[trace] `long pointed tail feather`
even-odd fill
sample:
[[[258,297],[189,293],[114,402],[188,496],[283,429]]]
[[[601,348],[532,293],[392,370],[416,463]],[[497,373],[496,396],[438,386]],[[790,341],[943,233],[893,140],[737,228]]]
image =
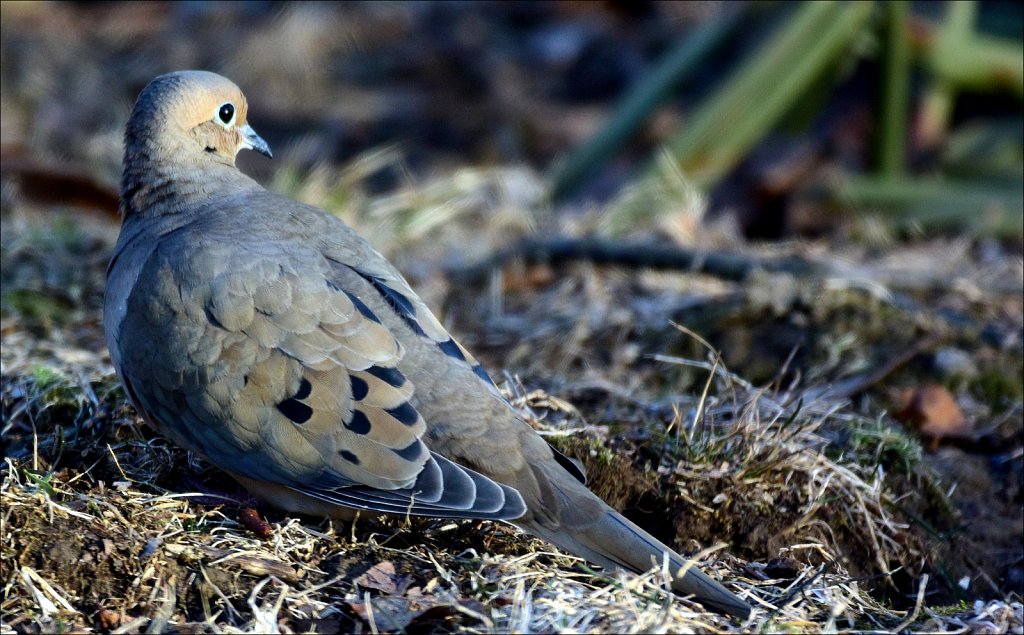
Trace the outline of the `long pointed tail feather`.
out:
[[[617,512],[576,481],[557,477],[549,481],[563,504],[556,528],[536,519],[514,521],[525,529],[568,551],[606,568],[618,567],[639,572],[647,571],[661,563],[666,553],[673,576],[672,588],[677,594],[694,596],[697,601],[711,609],[745,619],[751,612],[750,606],[700,570],[692,563]]]

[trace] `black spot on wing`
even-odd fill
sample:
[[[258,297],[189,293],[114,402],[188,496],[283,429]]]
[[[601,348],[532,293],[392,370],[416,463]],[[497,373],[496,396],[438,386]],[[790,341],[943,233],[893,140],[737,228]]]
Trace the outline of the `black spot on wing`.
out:
[[[366,381],[354,375],[353,374],[350,378],[352,394],[352,398],[358,401],[360,401],[366,397],[368,393],[368,385]]]
[[[472,367],[474,373],[488,384],[492,386],[495,385],[493,381],[488,374],[480,364],[477,364]]]
[[[355,307],[359,312],[361,314],[368,319],[376,323],[380,323],[379,319],[368,306],[364,303],[355,295],[346,291],[344,292],[349,298]]]
[[[341,450],[337,453],[344,459],[355,465],[359,465],[360,461],[358,457],[353,453],[347,450]]]
[[[586,486],[587,479],[585,474],[580,466],[572,459],[561,452],[551,444],[549,445],[556,461],[577,480]]]
[[[465,357],[457,343],[452,339],[450,338],[444,342],[439,343],[438,345],[444,353],[450,357],[457,359],[461,361],[466,361]]]
[[[386,412],[400,422],[407,426],[413,426],[417,421],[419,416],[416,410],[407,402],[395,408],[387,409]]]
[[[371,283],[392,306],[396,311],[403,315],[414,316],[415,310],[411,302],[406,296],[387,285],[381,278],[371,276],[369,280]]]
[[[387,285],[382,279],[375,276],[365,274],[357,270],[354,270],[361,276],[369,282],[374,288],[385,300],[388,304],[406,323],[417,335],[425,336],[426,334],[418,322],[413,304],[406,296]]]
[[[120,250],[115,252],[112,258],[108,264],[106,271],[106,278],[109,279],[111,271],[113,270],[120,257],[124,250]]]
[[[397,368],[390,368],[379,366],[372,366],[366,370],[366,372],[396,388],[400,387],[405,384],[406,378]]]
[[[364,435],[369,433],[371,429],[371,423],[363,412],[358,409],[354,409],[352,415],[351,421],[345,423],[345,427],[354,433]]]
[[[276,405],[279,411],[289,419],[295,423],[302,424],[306,422],[312,417],[313,411],[309,406],[295,399],[287,399]]]
[[[223,325],[217,319],[212,311],[209,306],[204,306],[204,313],[206,318],[209,323],[215,327],[220,329],[224,329]]]
[[[418,439],[405,448],[399,449],[393,449],[392,451],[401,458],[411,462],[417,459],[420,455],[423,447],[421,442]]]
[[[303,400],[310,396],[312,387],[310,382],[306,379],[302,378],[298,392],[292,397],[294,399]]]

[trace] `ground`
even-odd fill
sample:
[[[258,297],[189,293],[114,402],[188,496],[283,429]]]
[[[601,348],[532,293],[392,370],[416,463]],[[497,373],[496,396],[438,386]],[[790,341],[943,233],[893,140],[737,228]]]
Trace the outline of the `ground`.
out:
[[[629,62],[667,36],[649,24],[616,41],[568,6],[462,13],[403,5],[306,6],[278,11],[253,3],[185,9],[166,5],[4,5],[2,12],[3,187],[0,191],[2,488],[0,632],[542,631],[628,632],[881,630],[1019,632],[1024,625],[1024,553],[1022,549],[1024,269],[1020,236],[1002,239],[895,229],[865,209],[832,220],[821,236],[767,244],[752,241],[684,182],[638,222],[614,196],[597,203],[550,207],[541,165],[593,130],[595,104],[629,79]],[[661,570],[642,575],[600,571],[502,523],[364,517],[349,525],[290,515],[259,505],[221,473],[143,426],[117,382],[103,341],[101,310],[105,268],[117,233],[116,198],[123,120],[139,87],[171,64],[222,70],[244,85],[277,159],[243,157],[242,167],[273,190],[331,210],[364,234],[397,265],[448,328],[481,360],[510,400],[547,439],[584,465],[593,490],[663,540],[675,546],[758,609],[747,624],[728,619],[668,593]],[[521,53],[523,25],[534,48],[578,37],[598,54],[613,44],[625,51],[604,74]],[[653,128],[632,152],[641,153],[661,140]],[[547,10],[570,16],[549,28]],[[295,56],[265,55],[276,42]],[[341,41],[326,27],[346,24]],[[680,9],[671,20],[699,19]]]
[[[1019,397],[1003,386],[993,401],[983,402],[978,384],[954,379],[977,434],[932,444],[885,413],[899,386],[912,386],[929,378],[938,346],[919,351],[887,377],[862,382],[854,395],[842,386],[882,365],[913,341],[942,332],[946,348],[965,347],[968,335],[932,314],[918,314],[912,327],[896,294],[881,297],[836,278],[802,283],[817,286],[813,305],[795,296],[779,310],[762,308],[763,278],[727,284],[710,276],[582,263],[553,265],[511,261],[481,282],[464,282],[429,259],[471,230],[498,241],[486,228],[490,217],[467,210],[461,232],[442,227],[419,240],[401,241],[406,270],[456,334],[486,362],[508,396],[552,442],[584,464],[594,490],[664,540],[693,555],[761,610],[754,619],[761,627],[817,630],[830,620],[843,627],[928,629],[991,620],[999,629],[1020,624],[1020,604],[1002,602],[1020,594],[1020,460],[1010,444],[1020,435]],[[628,631],[744,627],[665,594],[657,574],[640,577],[599,573],[506,525],[484,522],[365,518],[350,526],[289,516],[256,504],[223,474],[141,426],[114,377],[104,346],[99,313],[104,271],[117,224],[103,218],[67,223],[74,210],[45,210],[17,202],[4,219],[3,433],[6,443],[2,572],[4,627],[20,631],[58,628],[148,629],[159,619],[180,629],[342,629],[563,630]],[[801,325],[804,361],[754,384],[729,371],[729,364],[687,327],[697,314],[725,312],[717,328],[754,339]],[[1020,358],[981,342],[971,358],[980,377]],[[970,317],[989,310],[1012,337],[1015,300],[1000,297],[996,308],[974,293]],[[965,256],[959,287],[983,283],[991,269],[976,274]],[[703,332],[723,343],[730,339],[708,325]],[[920,249],[951,253],[947,245],[921,244]],[[939,299],[956,303],[955,291]]]

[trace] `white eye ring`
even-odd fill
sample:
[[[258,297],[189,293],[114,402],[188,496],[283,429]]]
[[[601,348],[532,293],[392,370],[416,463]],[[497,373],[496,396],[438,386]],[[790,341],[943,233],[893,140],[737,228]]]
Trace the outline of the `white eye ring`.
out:
[[[231,102],[226,102],[219,107],[213,119],[226,129],[231,127],[234,123],[236,118],[236,110],[234,106]]]

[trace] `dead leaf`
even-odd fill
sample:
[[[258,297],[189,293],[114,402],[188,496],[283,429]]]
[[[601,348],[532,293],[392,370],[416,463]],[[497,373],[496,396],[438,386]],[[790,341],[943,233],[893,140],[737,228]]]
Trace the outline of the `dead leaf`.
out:
[[[375,565],[354,580],[355,584],[359,585],[362,589],[374,589],[379,591],[384,594],[392,595],[398,591],[398,581],[394,565],[391,561],[385,561]]]
[[[406,597],[395,596],[373,597],[368,604],[360,602],[349,602],[349,607],[362,619],[368,623],[372,622],[378,631],[404,631],[417,622],[443,619],[460,613],[452,601],[424,594],[411,592]],[[457,604],[468,609],[469,613],[486,614],[486,608],[481,602],[469,599],[457,600]]]
[[[938,441],[945,438],[966,439],[974,439],[973,425],[967,420],[952,394],[943,386],[935,384],[927,384],[920,387],[904,390],[899,399],[901,406],[894,416],[898,419],[916,428],[921,436]]]
[[[368,604],[357,602],[350,602],[349,605],[358,616],[365,621],[374,625],[377,631],[404,631],[411,622],[422,612],[434,606],[429,604],[424,608],[419,601],[415,603],[404,597],[385,596],[373,598]]]
[[[173,543],[162,545],[165,551],[187,562],[201,561],[207,558],[214,559],[216,563],[236,567],[252,575],[259,577],[265,577],[271,575],[287,582],[294,582],[301,579],[305,575],[305,571],[298,571],[291,565],[281,560],[249,554],[239,553],[232,554],[229,550],[213,548],[201,545],[189,545]]]

